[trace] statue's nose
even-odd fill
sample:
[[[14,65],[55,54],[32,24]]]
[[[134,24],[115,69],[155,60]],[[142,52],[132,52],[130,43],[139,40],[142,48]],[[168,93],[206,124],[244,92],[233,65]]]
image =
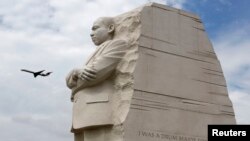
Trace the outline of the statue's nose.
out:
[[[90,36],[93,37],[95,35],[91,32]]]

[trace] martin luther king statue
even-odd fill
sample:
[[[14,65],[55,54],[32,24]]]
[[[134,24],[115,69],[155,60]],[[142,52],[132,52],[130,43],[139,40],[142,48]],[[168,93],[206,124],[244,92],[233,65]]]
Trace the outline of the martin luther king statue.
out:
[[[101,17],[93,23],[91,36],[92,40],[97,47],[96,50],[87,62],[83,66],[78,69],[73,69],[68,75],[66,79],[67,85],[72,91],[71,99],[73,103],[73,115],[72,132],[74,133],[75,141],[147,141],[174,140],[182,141],[186,140],[207,141],[207,126],[213,124],[236,124],[235,115],[232,103],[229,98],[225,80],[221,66],[211,43],[208,38],[203,24],[200,18],[195,14],[156,3],[149,3],[130,11],[114,17]]]
[[[127,41],[124,39],[114,39],[115,29],[115,25],[114,18],[110,17],[101,17],[95,21],[92,27],[92,31],[90,35],[94,44],[97,46],[96,50],[82,68],[78,69],[73,69],[66,78],[67,87],[72,90],[71,100],[73,103],[73,121],[71,130],[74,134],[75,141],[107,141],[120,140],[123,130],[122,122],[124,119],[120,118],[123,114],[116,111],[125,111],[118,108],[124,107],[121,103],[123,98],[119,97],[125,91],[129,91],[128,89],[132,90],[130,80],[133,77],[128,73],[122,73],[122,67],[126,61],[122,61],[129,47]],[[123,81],[123,84],[119,84],[122,77],[126,77],[125,81]]]

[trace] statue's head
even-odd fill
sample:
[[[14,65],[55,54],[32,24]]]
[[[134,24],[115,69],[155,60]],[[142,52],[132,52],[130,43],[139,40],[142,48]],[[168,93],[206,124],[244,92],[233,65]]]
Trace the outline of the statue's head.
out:
[[[108,40],[111,40],[113,38],[115,27],[114,23],[114,19],[111,17],[101,17],[97,19],[94,23],[92,27],[92,31],[90,35],[95,45],[100,45],[104,42]]]

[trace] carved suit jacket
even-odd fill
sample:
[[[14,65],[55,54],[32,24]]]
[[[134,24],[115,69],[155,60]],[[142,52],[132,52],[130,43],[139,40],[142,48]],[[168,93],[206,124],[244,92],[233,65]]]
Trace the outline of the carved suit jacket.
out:
[[[97,73],[97,78],[92,81],[84,81],[79,79],[75,82],[71,77],[72,73],[69,74],[66,79],[67,83],[74,83],[73,87],[69,87],[72,91],[73,99],[73,122],[72,131],[76,132],[81,129],[89,128],[98,126],[109,125],[113,125],[114,123],[113,119],[112,104],[112,97],[115,92],[114,79],[119,73],[116,68],[119,63],[126,53],[128,46],[125,40],[109,40],[100,45],[93,54],[87,62],[85,67],[95,70]]]

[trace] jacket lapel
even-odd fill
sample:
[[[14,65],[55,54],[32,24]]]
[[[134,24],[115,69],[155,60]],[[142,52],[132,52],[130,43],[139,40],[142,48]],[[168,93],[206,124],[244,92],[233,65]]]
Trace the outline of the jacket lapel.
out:
[[[107,41],[103,43],[99,46],[98,46],[96,50],[87,61],[86,64],[86,65],[91,62],[94,57],[99,54],[100,54],[110,41],[111,40]]]

